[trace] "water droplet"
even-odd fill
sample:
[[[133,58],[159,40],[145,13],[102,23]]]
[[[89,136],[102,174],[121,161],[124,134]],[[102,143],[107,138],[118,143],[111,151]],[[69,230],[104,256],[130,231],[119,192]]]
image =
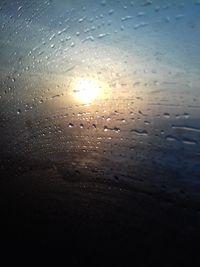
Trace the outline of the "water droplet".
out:
[[[184,14],[179,14],[175,16],[176,21],[177,20],[181,20],[180,19],[184,18]]]
[[[21,114],[21,109],[18,109],[17,112],[18,115]]]
[[[152,4],[152,1],[148,0],[147,0],[141,5],[144,6],[148,6]]]
[[[81,23],[87,18],[85,17],[83,17],[79,19],[78,22]]]
[[[170,18],[168,16],[165,18],[165,22],[169,23],[170,22]]]
[[[112,10],[111,8],[108,12],[109,15],[112,15],[114,12],[113,8]]]
[[[131,132],[133,132],[137,134],[137,135],[146,136],[148,135],[148,132],[145,130],[132,129]]]
[[[114,127],[113,130],[114,132],[119,133],[120,132],[120,128],[116,127]]]
[[[179,140],[175,137],[171,135],[167,135],[166,138],[167,141],[176,141]]]
[[[106,126],[104,126],[104,131],[108,131],[108,127]]]
[[[164,117],[168,119],[169,117],[170,119],[170,114],[168,113],[164,113],[163,116]]]
[[[190,115],[188,113],[184,113],[183,115],[185,119],[188,119]]]
[[[139,17],[145,16],[145,12],[140,12],[136,15]]]
[[[108,35],[106,33],[102,33],[98,35],[99,40],[100,39]]]
[[[130,20],[134,17],[128,15],[126,16],[121,18],[121,22],[122,20],[123,22],[129,20]]]
[[[102,6],[105,6],[106,4],[106,0],[102,0],[101,3]]]
[[[196,132],[200,132],[200,128],[196,127],[189,126],[185,125],[172,125],[172,129],[181,129],[187,131]]]
[[[196,145],[197,143],[197,141],[185,138],[181,141],[185,144],[190,145]]]
[[[73,128],[74,126],[74,124],[70,123],[69,124],[69,128]]]
[[[20,11],[23,7],[24,6],[19,6],[17,10],[18,11]]]

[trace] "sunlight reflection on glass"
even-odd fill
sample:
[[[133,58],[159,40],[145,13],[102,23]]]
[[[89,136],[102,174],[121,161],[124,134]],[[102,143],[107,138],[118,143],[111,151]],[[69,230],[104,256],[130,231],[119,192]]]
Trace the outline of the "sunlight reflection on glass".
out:
[[[75,93],[75,96],[80,102],[85,103],[90,103],[94,101],[100,94],[101,92],[101,88],[97,81],[88,79],[79,79],[81,80],[77,80],[75,83],[73,92]]]

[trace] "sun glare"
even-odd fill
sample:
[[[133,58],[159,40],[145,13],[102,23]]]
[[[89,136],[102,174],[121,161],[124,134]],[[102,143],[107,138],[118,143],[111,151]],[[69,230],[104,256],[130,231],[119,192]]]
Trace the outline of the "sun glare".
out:
[[[76,96],[77,99],[83,103],[90,103],[92,102],[99,96],[100,92],[100,86],[97,81],[93,80],[86,79],[82,79],[77,81],[76,82],[74,88],[74,92]]]

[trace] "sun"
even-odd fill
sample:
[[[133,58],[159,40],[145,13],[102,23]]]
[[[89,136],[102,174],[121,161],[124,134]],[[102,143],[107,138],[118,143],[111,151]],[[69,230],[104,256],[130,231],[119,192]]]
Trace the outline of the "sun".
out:
[[[93,102],[100,94],[101,88],[100,83],[99,85],[97,81],[90,79],[81,79],[76,81],[74,86],[74,90],[73,90],[77,99],[83,103],[87,103],[86,104]]]

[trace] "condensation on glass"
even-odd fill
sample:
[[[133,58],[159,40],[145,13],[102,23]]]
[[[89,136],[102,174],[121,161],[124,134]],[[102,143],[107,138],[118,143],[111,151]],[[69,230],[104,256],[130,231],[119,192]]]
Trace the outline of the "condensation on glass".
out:
[[[27,1],[23,0],[15,1],[1,1],[0,75],[0,135],[1,157],[10,159],[14,157],[31,160],[46,160],[60,174],[68,172],[84,175],[93,175],[95,179],[113,180],[117,183],[149,184],[167,189],[169,183],[179,187],[185,183],[192,187],[199,184],[200,164],[200,37],[200,1],[150,1],[146,0],[140,1],[95,1],[91,0],[63,1],[48,0]]]

